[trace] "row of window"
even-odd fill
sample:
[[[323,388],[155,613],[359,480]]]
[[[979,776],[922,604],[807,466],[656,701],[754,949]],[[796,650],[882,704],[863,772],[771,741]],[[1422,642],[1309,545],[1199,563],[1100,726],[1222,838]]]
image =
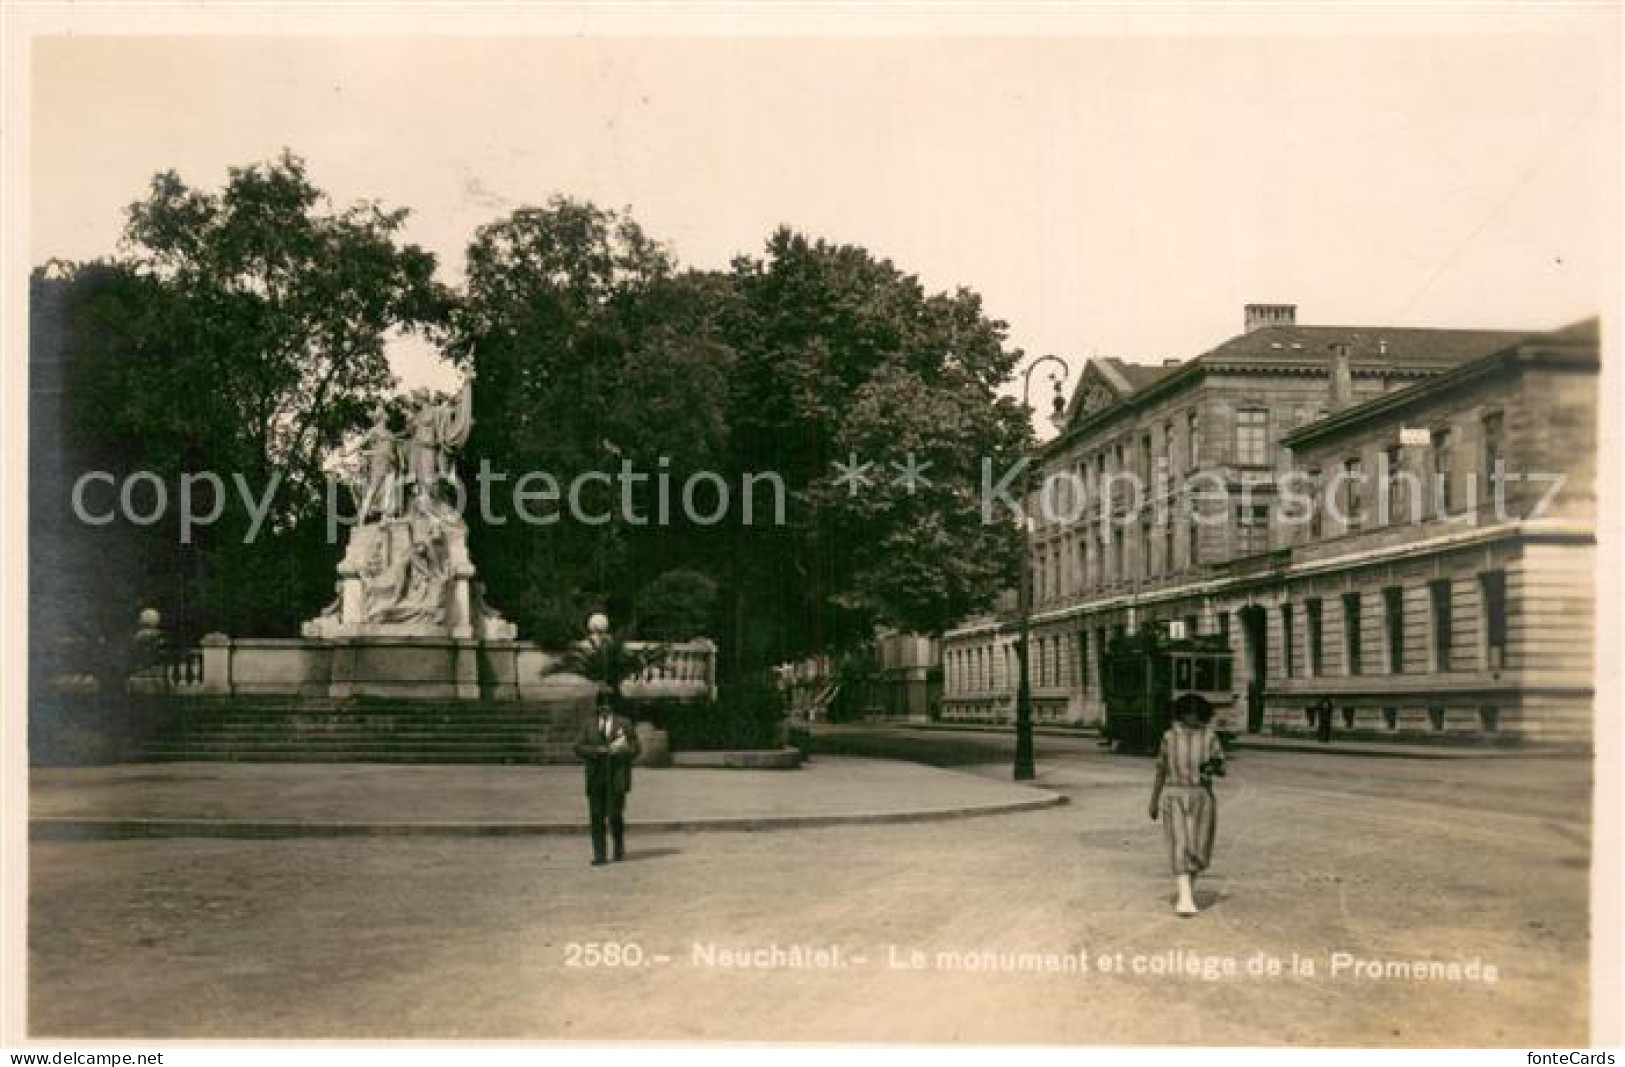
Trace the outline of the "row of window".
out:
[[[1134,556],[1130,557],[1126,530],[1120,526],[1111,527],[1107,540],[1084,533],[1034,549],[1031,574],[1035,602],[1045,602],[1071,594],[1087,592],[1133,580],[1166,577],[1202,565],[1206,560],[1201,529],[1214,526],[1213,520],[1189,517],[1182,524],[1170,518],[1158,524],[1148,519],[1139,525]],[[1234,557],[1267,552],[1271,546],[1270,532],[1271,512],[1269,504],[1249,503],[1234,505],[1230,530]]]
[[[1171,520],[1155,525],[1148,519],[1139,526],[1135,560],[1130,560],[1126,529],[1114,525],[1105,539],[1083,533],[1033,549],[1031,578],[1035,601],[1043,602],[1074,593],[1090,591],[1135,579],[1156,577],[1200,565],[1203,560],[1201,526],[1194,517],[1184,521],[1184,537],[1175,537],[1181,525]],[[1247,509],[1249,516],[1246,528],[1251,543],[1259,540],[1255,533],[1262,535],[1261,545],[1268,545],[1268,508],[1260,506]]]
[[[944,662],[944,687],[951,692],[996,691],[1013,688],[1018,674],[1018,653],[1015,644],[1002,644],[947,652]],[[1061,655],[1058,637],[1031,638],[1029,649],[1032,660],[1029,677],[1034,686],[1060,685]]]
[[[1325,602],[1319,597],[1303,601],[1304,638],[1301,656],[1297,636],[1298,607],[1286,603],[1279,608],[1282,638],[1281,673],[1286,677],[1317,677],[1325,674]],[[1426,671],[1445,672],[1470,666],[1461,662],[1456,648],[1454,584],[1446,578],[1427,583]],[[1480,599],[1482,667],[1497,671],[1505,665],[1507,641],[1507,603],[1505,571],[1485,571],[1478,576],[1477,589]],[[1407,631],[1406,590],[1401,586],[1388,586],[1380,591],[1383,647],[1379,661],[1385,673],[1397,675],[1411,670],[1408,654],[1418,636]],[[1372,659],[1366,652],[1365,599],[1360,593],[1346,593],[1338,598],[1342,627],[1342,674],[1364,674]]]
[[[1365,488],[1365,457],[1358,455],[1347,457],[1341,463],[1341,479],[1336,502],[1347,526],[1356,527],[1370,522],[1389,523],[1453,514],[1458,504],[1457,491],[1462,485],[1457,466],[1456,434],[1452,428],[1443,425],[1429,431],[1428,456],[1422,469],[1407,469],[1404,445],[1391,444],[1382,449],[1377,474],[1382,496],[1370,501]],[[1480,468],[1471,472],[1477,502],[1491,499],[1506,459],[1506,434],[1504,413],[1493,410],[1480,417]],[[1309,540],[1323,536],[1325,495],[1322,467],[1307,468],[1315,503],[1307,529]]]
[[[947,651],[944,660],[944,688],[950,692],[973,692],[996,691],[1013,688],[1018,674],[1018,654],[1014,643]],[[1088,633],[1080,632],[1072,635],[1055,634],[1031,637],[1029,648],[1031,658],[1029,678],[1033,687],[1046,688],[1074,685],[1081,687],[1087,683],[1090,642]],[[1104,648],[1106,630],[1097,630],[1096,648]]]
[[[1506,665],[1508,610],[1505,571],[1480,572],[1476,585],[1481,617],[1481,663],[1463,663],[1456,647],[1455,584],[1446,578],[1427,583],[1427,635],[1412,634],[1407,626],[1406,589],[1400,585],[1384,587],[1376,596],[1382,615],[1382,652],[1376,661],[1368,654],[1365,623],[1366,595],[1344,593],[1334,601],[1342,616],[1342,673],[1356,676],[1380,662],[1383,673],[1398,675],[1414,669],[1408,656],[1418,638],[1426,638],[1426,672],[1445,672],[1475,666],[1498,671]],[[1036,687],[1074,686],[1081,690],[1091,683],[1091,651],[1098,658],[1107,643],[1107,628],[1052,635],[1031,638],[1031,682]],[[1280,670],[1285,677],[1316,677],[1326,675],[1325,598],[1313,597],[1279,606],[1281,642]],[[947,650],[944,661],[945,687],[950,692],[990,691],[1013,687],[1017,674],[1017,653],[1013,644]],[[1217,613],[1218,634],[1229,636],[1229,612]],[[1189,614],[1184,620],[1187,634],[1199,633],[1199,617]]]
[[[944,719],[968,721],[1008,722],[1012,710],[1006,701],[958,701],[944,705],[942,713]],[[1501,718],[1499,706],[1483,705],[1475,709],[1459,709],[1457,715],[1471,716],[1464,725],[1473,726],[1485,733],[1497,733]],[[1063,721],[1066,717],[1066,704],[1051,702],[1034,702],[1034,716],[1037,721]],[[1436,733],[1444,732],[1450,721],[1449,709],[1441,704],[1424,708],[1428,729]],[[1402,717],[1398,706],[1386,706],[1379,709],[1381,727],[1388,732],[1399,733]],[[1340,716],[1344,730],[1355,730],[1361,726],[1359,711],[1355,706],[1342,706]],[[1318,712],[1314,707],[1303,709],[1305,729],[1314,729],[1318,724]]]
[[[1137,447],[1131,453],[1127,438],[1115,442],[1091,456],[1077,459],[1074,474],[1090,500],[1094,500],[1110,475],[1132,473],[1148,486],[1153,482],[1158,457],[1166,457],[1170,474],[1191,473],[1201,467],[1204,446],[1200,412],[1193,409],[1184,414],[1183,448],[1176,439],[1177,419],[1169,418],[1158,428],[1146,429],[1139,434]],[[1269,410],[1261,405],[1238,408],[1234,414],[1234,445],[1230,460],[1236,467],[1272,467]]]
[[[1131,473],[1138,477],[1144,485],[1151,485],[1155,474],[1155,460],[1158,455],[1166,456],[1173,472],[1177,473],[1181,466],[1178,458],[1183,456],[1182,469],[1187,472],[1196,470],[1200,466],[1202,450],[1202,431],[1199,411],[1192,409],[1184,415],[1184,449],[1176,449],[1176,420],[1165,421],[1160,431],[1161,443],[1159,448],[1154,430],[1146,430],[1139,435],[1137,448],[1131,457],[1127,439],[1115,441],[1090,457],[1079,458],[1075,465],[1075,476],[1089,500],[1095,500],[1110,476]],[[1073,502],[1067,501],[1067,511]],[[1268,415],[1260,409],[1257,414]]]
[[[1131,568],[1125,530],[1115,526],[1107,537],[1098,541],[1084,536],[1038,549],[1032,562],[1034,598],[1040,602],[1139,578],[1151,578],[1198,566],[1204,561],[1198,521],[1188,516],[1183,523],[1142,521],[1138,533],[1138,559]],[[1076,477],[1091,500],[1110,475],[1131,471],[1149,486],[1153,480],[1155,456],[1166,455],[1178,474],[1177,456],[1184,455],[1183,473],[1199,469],[1203,447],[1200,413],[1194,409],[1185,413],[1184,449],[1175,449],[1176,420],[1170,418],[1162,425],[1160,450],[1153,430],[1141,433],[1132,469],[1127,442],[1119,441],[1091,457],[1077,460]],[[1240,466],[1264,467],[1270,465],[1270,412],[1264,407],[1242,407],[1235,412],[1233,462]],[[1248,503],[1234,508],[1234,555],[1248,555],[1269,549],[1269,505]],[[1067,498],[1060,507],[1063,514],[1075,511],[1074,502]]]
[[[1143,520],[1137,532],[1136,559],[1130,560],[1125,528],[1113,525],[1106,539],[1093,538],[1087,532],[1034,549],[1031,579],[1035,600],[1040,603],[1137,579],[1153,579],[1202,565],[1204,558],[1200,529],[1203,524],[1188,515],[1182,524],[1170,516],[1164,521]],[[1456,506],[1453,433],[1446,427],[1432,430],[1426,472],[1407,470],[1402,445],[1390,445],[1383,452],[1379,473],[1386,495],[1374,518],[1387,524],[1453,513]],[[1270,504],[1249,502],[1233,506],[1230,556],[1243,557],[1268,551],[1272,547]],[[1505,416],[1496,410],[1481,419],[1482,470],[1474,475],[1483,489],[1480,500],[1489,499],[1505,460]],[[1362,457],[1356,456],[1344,460],[1337,504],[1347,526],[1356,527],[1370,521]],[[1325,537],[1326,496],[1322,468],[1308,469],[1313,503],[1306,529],[1310,542]],[[1255,431],[1267,433],[1267,412],[1244,409],[1237,414],[1238,452]]]

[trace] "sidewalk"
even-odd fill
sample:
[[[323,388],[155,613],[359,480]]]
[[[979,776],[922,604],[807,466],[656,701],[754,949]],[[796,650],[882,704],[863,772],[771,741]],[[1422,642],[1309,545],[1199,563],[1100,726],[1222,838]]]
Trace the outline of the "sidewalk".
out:
[[[570,766],[535,766],[242,763],[162,763],[73,768],[34,768],[30,775],[30,833],[36,839],[172,836],[271,837],[398,835],[483,836],[581,833],[588,827],[581,769]],[[628,827],[644,831],[789,829],[855,823],[922,821],[1026,811],[1064,803],[1065,797],[1051,792],[898,761],[822,755],[799,770],[637,769],[628,806]]]
[[[1409,743],[1396,741],[1335,739],[1324,743],[1311,738],[1244,734],[1236,737],[1231,744],[1233,748],[1353,756],[1422,759],[1539,758],[1590,758],[1591,752],[1579,747],[1529,744],[1519,745],[1490,745],[1478,743]],[[1014,724],[898,722],[864,725],[892,725],[918,731],[1014,734]],[[1095,740],[1100,735],[1094,727],[1034,725],[1035,735]]]

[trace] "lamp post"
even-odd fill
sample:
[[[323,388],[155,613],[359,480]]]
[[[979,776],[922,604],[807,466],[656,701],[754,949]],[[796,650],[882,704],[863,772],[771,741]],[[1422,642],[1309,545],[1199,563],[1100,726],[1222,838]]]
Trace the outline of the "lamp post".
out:
[[[1031,482],[1031,462],[1022,471],[1022,555],[1018,591],[1018,672],[1016,702],[1016,746],[1013,775],[1016,781],[1029,781],[1035,777],[1031,687],[1030,682],[1030,619],[1032,604],[1031,558],[1033,517],[1030,510]],[[1056,415],[1062,411],[1065,403],[1061,393],[1062,384],[1069,374],[1070,367],[1058,356],[1044,355],[1028,366],[1024,374],[1023,408],[1030,411],[1030,384],[1033,371],[1047,362],[1054,362],[1059,368],[1059,375],[1051,375],[1055,390],[1054,407]]]

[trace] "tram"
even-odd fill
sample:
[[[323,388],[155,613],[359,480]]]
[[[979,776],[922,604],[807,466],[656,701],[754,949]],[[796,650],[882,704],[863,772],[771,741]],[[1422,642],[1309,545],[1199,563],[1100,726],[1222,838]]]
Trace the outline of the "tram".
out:
[[[1169,723],[1169,709],[1173,701],[1185,693],[1198,693],[1215,706],[1215,724],[1222,741],[1234,736],[1233,656],[1226,637],[1171,635],[1166,624],[1150,624],[1137,634],[1116,636],[1107,643],[1103,673],[1105,710],[1102,743],[1113,745],[1120,751],[1155,752]]]

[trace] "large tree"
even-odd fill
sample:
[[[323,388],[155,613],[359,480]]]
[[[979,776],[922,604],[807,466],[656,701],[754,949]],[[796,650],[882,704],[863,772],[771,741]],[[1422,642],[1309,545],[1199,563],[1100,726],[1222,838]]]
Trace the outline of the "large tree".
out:
[[[321,455],[394,384],[384,347],[392,331],[433,329],[446,315],[451,298],[433,279],[434,256],[400,239],[407,212],[367,202],[336,210],[312,182],[302,160],[286,152],[274,161],[232,169],[219,191],[194,188],[172,171],[155,176],[145,197],[129,207],[121,255],[95,272],[95,285],[71,305],[73,346],[66,419],[84,454],[98,456],[118,474],[148,469],[174,487],[183,472],[212,471],[228,481],[238,475],[257,497],[276,489],[254,544],[242,544],[253,522],[234,491],[220,520],[181,545],[174,513],[147,531],[108,526],[108,537],[139,536],[158,565],[136,595],[170,609],[182,627],[285,632],[324,601],[339,546],[326,541]]]
[[[726,273],[680,271],[669,253],[624,214],[558,198],[544,207],[523,209],[480,230],[469,251],[468,289],[457,330],[476,354],[479,376],[470,462],[485,461],[513,482],[530,471],[548,472],[563,486],[583,471],[666,473],[674,489],[698,471],[721,476],[732,492],[736,509],[718,526],[690,522],[677,507],[665,525],[619,515],[604,525],[584,525],[565,515],[544,527],[508,520],[478,531],[476,546],[492,591],[529,635],[552,643],[577,635],[586,610],[603,607],[624,619],[670,569],[706,574],[718,587],[720,635],[735,677],[788,657],[862,643],[878,624],[935,633],[986,601],[1013,577],[1020,546],[1009,523],[983,524],[978,498],[984,459],[1002,472],[1027,443],[1025,414],[995,393],[1019,357],[970,291],[929,295],[914,277],[856,247],[830,245],[784,230],[772,235],[764,257],[740,257]],[[740,489],[750,475],[774,475],[786,488],[785,522],[774,521],[768,487],[749,527],[743,524]],[[835,480],[836,463],[853,456],[874,466],[859,492]],[[912,456],[926,478],[911,489],[896,483],[897,469]],[[586,500],[589,511],[617,504],[618,488],[604,487]]]
[[[758,662],[861,643],[877,624],[935,634],[990,599],[1016,575],[1020,540],[1008,522],[983,523],[979,499],[984,461],[1000,473],[1019,456],[1029,437],[1026,413],[996,393],[1021,356],[1005,345],[1005,325],[984,315],[978,296],[966,290],[928,296],[918,279],[859,247],[828,244],[782,228],[768,242],[765,259],[739,259],[734,269],[746,310],[736,335],[739,356],[732,401],[734,462],[742,468],[773,469],[785,476],[795,504],[787,526],[742,535],[735,611],[740,620],[771,616],[774,626],[757,629],[761,644],[744,655]],[[840,466],[870,463],[858,484],[838,478]],[[905,478],[911,458],[920,479]]]
[[[584,512],[613,512],[616,518],[602,525],[576,523],[567,515],[545,525],[525,523],[510,502],[512,490],[527,474],[542,473],[565,485],[584,472],[618,474],[624,463],[647,475],[663,471],[676,483],[695,470],[715,469],[727,435],[724,400],[732,356],[721,325],[734,299],[730,278],[698,272],[678,272],[670,251],[648,237],[628,215],[557,197],[544,206],[521,209],[478,230],[469,249],[466,299],[457,316],[458,332],[473,352],[479,374],[470,464],[483,460],[507,480],[494,490],[492,513],[503,521],[476,530],[476,549],[492,593],[527,634],[552,644],[578,637],[585,613],[601,607],[622,620],[630,616],[639,589],[667,569],[691,563],[705,567],[718,552],[714,541],[677,520],[666,526],[621,520],[618,489],[594,484],[584,498]],[[653,502],[644,494],[636,509],[641,515]]]

